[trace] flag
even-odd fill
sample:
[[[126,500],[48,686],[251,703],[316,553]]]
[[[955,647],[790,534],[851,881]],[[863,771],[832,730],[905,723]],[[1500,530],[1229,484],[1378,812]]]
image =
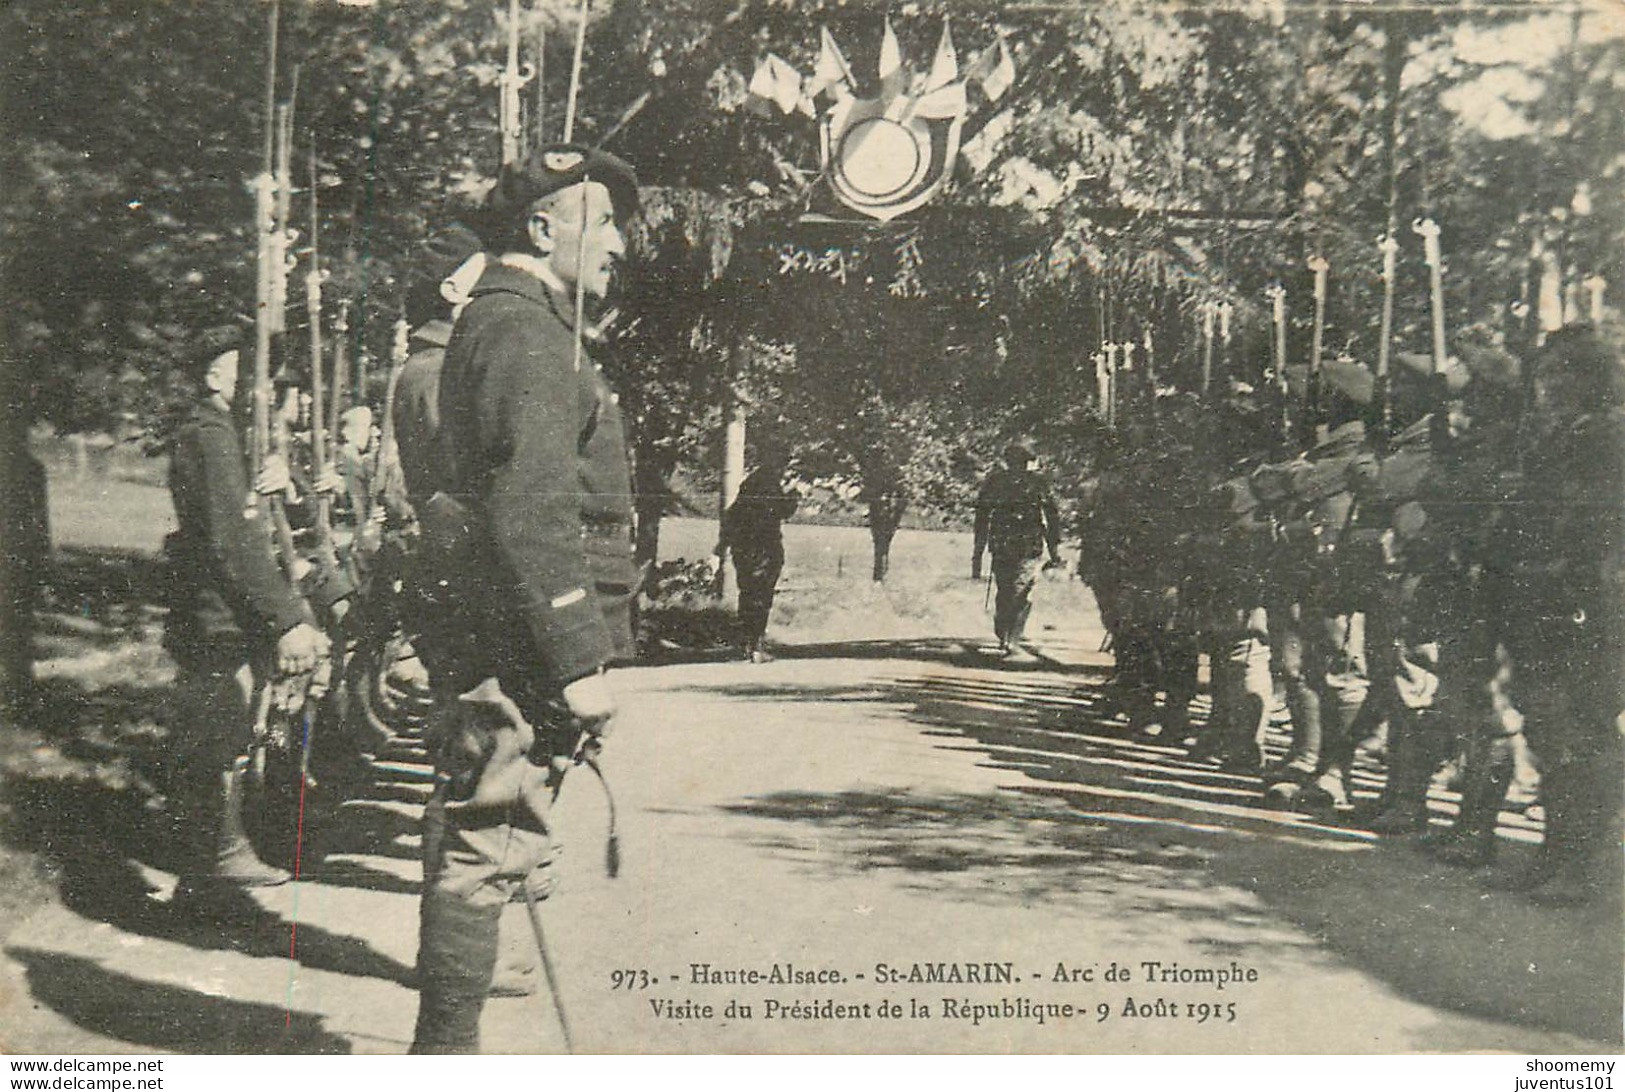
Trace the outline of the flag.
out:
[[[822,96],[838,99],[851,94],[853,80],[850,68],[828,29],[824,26],[821,30],[820,48],[814,72],[806,87],[807,96],[815,99]]]
[[[996,101],[1006,93],[1014,82],[1015,68],[1002,34],[995,46],[988,47],[972,63],[965,73],[966,80],[980,83],[989,101]]]
[[[881,89],[881,98],[888,99],[900,93],[906,81],[906,74],[903,68],[900,47],[888,17],[885,22],[877,71]]]
[[[800,75],[788,62],[774,54],[768,54],[765,60],[758,62],[748,87],[750,101],[763,111],[768,104],[776,106],[781,113],[787,114],[796,109],[802,97]]]
[[[952,42],[948,18],[944,17],[941,35],[929,73],[924,84],[922,93],[927,94],[955,82],[959,76],[956,52]]]

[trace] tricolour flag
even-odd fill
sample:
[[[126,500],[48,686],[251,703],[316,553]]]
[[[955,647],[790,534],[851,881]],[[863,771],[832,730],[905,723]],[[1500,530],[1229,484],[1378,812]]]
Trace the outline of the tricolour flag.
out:
[[[795,110],[802,99],[801,76],[790,63],[774,54],[768,54],[765,60],[758,62],[748,87],[751,103],[763,110],[768,103],[776,106],[781,113],[788,114]]]
[[[926,94],[955,82],[959,76],[956,51],[952,42],[948,18],[944,17],[942,31],[933,61],[922,90]]]
[[[895,33],[888,18],[885,22],[877,69],[882,99],[888,99],[900,93],[906,84],[906,73],[903,67],[901,52]]]
[[[813,75],[807,82],[806,94],[815,99],[821,96],[837,99],[850,95],[854,82],[849,65],[827,28],[821,29],[820,49]]]
[[[995,46],[988,47],[974,60],[966,72],[966,81],[980,83],[989,101],[996,101],[1006,93],[1014,82],[1015,68],[1002,34]]]

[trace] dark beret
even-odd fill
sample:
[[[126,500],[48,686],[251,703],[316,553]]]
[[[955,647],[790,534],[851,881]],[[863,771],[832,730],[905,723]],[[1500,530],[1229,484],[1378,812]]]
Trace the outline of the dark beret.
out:
[[[194,379],[201,379],[216,359],[227,352],[234,350],[247,357],[249,366],[252,366],[252,351],[253,339],[252,330],[247,330],[240,324],[222,324],[203,328],[190,339],[184,359],[183,371]]]
[[[616,156],[575,144],[557,144],[534,150],[522,161],[504,166],[496,184],[486,199],[485,209],[488,221],[496,230],[509,231],[526,217],[537,202],[550,194],[576,184],[593,181],[603,184],[609,191],[617,220],[625,221],[638,206],[638,183],[632,167]]]
[[[435,233],[418,245],[408,257],[406,265],[406,292],[405,301],[407,321],[414,327],[447,313],[450,305],[442,293],[442,285],[466,262],[485,248],[482,240],[474,231],[461,223],[453,222]]]
[[[415,248],[410,258],[408,271],[411,282],[432,284],[437,292],[440,284],[454,273],[470,258],[484,249],[484,243],[474,231],[459,222],[452,222],[426,239]]]

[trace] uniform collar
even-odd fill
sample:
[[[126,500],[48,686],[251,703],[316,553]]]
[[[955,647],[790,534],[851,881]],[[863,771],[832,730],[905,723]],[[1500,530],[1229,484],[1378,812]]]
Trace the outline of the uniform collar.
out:
[[[454,325],[449,321],[444,319],[434,319],[424,323],[412,331],[412,340],[429,346],[443,348],[447,346]]]
[[[510,252],[488,267],[470,295],[475,298],[485,295],[507,292],[548,306],[567,329],[574,329],[573,313],[574,307],[569,290],[551,269],[547,268],[539,256]]]
[[[194,416],[201,418],[212,418],[229,422],[234,422],[234,415],[232,410],[218,405],[211,396],[197,399],[194,410]]]

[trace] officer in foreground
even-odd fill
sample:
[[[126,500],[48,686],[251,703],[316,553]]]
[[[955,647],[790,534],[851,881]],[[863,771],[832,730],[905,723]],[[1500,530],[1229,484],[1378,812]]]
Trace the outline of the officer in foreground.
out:
[[[623,425],[616,397],[580,343],[580,297],[603,297],[625,245],[620,226],[637,204],[636,179],[624,161],[577,146],[557,144],[505,169],[489,199],[484,235],[495,258],[476,285],[447,345],[440,386],[442,486],[421,509],[425,566],[455,589],[447,678],[461,695],[437,710],[430,738],[438,773],[424,828],[425,871],[418,966],[420,1005],[412,1050],[416,1053],[469,1053],[479,1048],[479,1018],[496,964],[501,908],[523,886],[533,898],[550,890],[549,808],[570,757],[595,744],[617,709],[604,668],[631,649],[630,605],[640,581],[631,545],[631,485]]]

